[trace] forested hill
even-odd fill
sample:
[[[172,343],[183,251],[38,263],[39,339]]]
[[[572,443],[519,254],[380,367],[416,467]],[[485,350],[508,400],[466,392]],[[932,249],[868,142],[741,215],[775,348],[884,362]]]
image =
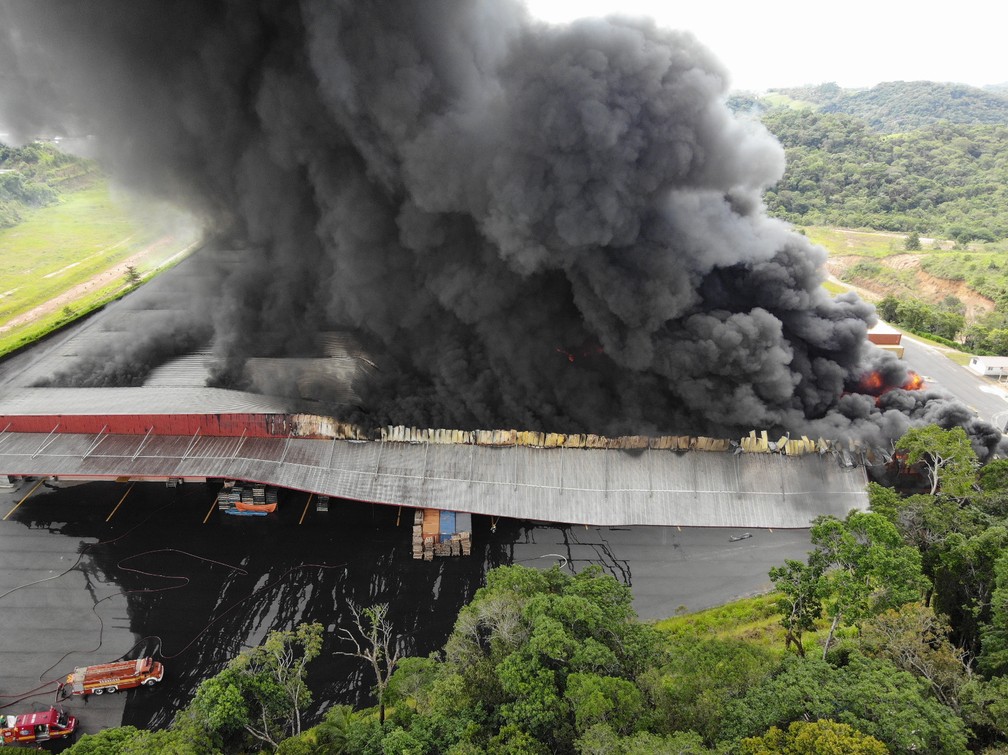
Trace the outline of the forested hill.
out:
[[[920,128],[941,122],[960,124],[981,124],[1008,125],[1008,94],[994,89],[982,89],[959,84],[919,81],[907,82],[899,81],[882,83],[869,89],[844,89],[832,83],[809,87],[770,90],[777,95],[783,95],[793,100],[808,103],[824,113],[839,113],[853,116],[867,123],[870,128],[881,133],[897,133]]]
[[[905,133],[885,135],[872,131],[865,122],[853,116],[777,107],[764,115],[763,124],[780,140],[786,151],[787,169],[781,181],[765,193],[768,207],[774,215],[800,225],[831,225],[939,235],[966,243],[974,240],[987,241],[1008,238],[1008,126],[939,123]]]
[[[46,143],[36,142],[18,148],[0,144],[0,229],[17,224],[23,218],[26,211],[56,202],[61,194],[91,186],[100,176],[100,171],[94,162],[69,155]]]

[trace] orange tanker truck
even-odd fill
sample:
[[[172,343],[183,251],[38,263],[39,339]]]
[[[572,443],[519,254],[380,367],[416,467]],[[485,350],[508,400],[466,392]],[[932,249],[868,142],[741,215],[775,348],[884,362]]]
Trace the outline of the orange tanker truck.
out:
[[[162,680],[164,672],[163,665],[149,657],[139,659],[76,668],[59,687],[62,698],[71,695],[82,695],[111,693],[144,685],[151,686]]]
[[[5,744],[36,743],[58,738],[69,737],[74,733],[78,720],[60,708],[50,707],[48,711],[41,711],[25,714],[0,716],[0,743]]]

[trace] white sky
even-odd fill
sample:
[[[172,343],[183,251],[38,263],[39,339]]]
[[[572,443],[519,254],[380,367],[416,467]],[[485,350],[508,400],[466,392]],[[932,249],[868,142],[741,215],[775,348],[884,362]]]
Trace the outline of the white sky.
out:
[[[525,0],[532,15],[550,22],[561,22],[584,16],[641,15],[654,17],[661,26],[692,31],[730,70],[732,89],[762,90],[833,81],[843,87],[869,87],[883,81],[924,80],[956,82],[979,86],[1008,82],[1008,57],[1005,40],[1008,33],[1008,5],[999,0],[950,0],[940,3],[929,0],[851,0],[832,2],[785,0],[728,2],[724,0],[693,0],[687,3],[670,0]]]

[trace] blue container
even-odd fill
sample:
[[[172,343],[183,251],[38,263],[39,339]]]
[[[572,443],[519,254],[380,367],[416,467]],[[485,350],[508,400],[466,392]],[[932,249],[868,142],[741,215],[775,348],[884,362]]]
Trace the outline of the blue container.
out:
[[[455,533],[456,516],[454,511],[441,511],[440,520],[440,530],[441,540],[444,541],[450,539],[450,536]]]

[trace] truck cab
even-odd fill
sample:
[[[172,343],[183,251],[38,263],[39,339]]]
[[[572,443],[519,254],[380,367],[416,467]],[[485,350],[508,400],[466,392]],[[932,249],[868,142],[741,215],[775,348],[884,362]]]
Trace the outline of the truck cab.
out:
[[[15,716],[9,715],[5,716],[0,720],[4,725],[0,730],[0,738],[4,744],[42,742],[54,738],[60,738],[69,736],[75,731],[77,724],[76,718],[67,714],[62,708],[51,707],[46,711],[39,711]]]

